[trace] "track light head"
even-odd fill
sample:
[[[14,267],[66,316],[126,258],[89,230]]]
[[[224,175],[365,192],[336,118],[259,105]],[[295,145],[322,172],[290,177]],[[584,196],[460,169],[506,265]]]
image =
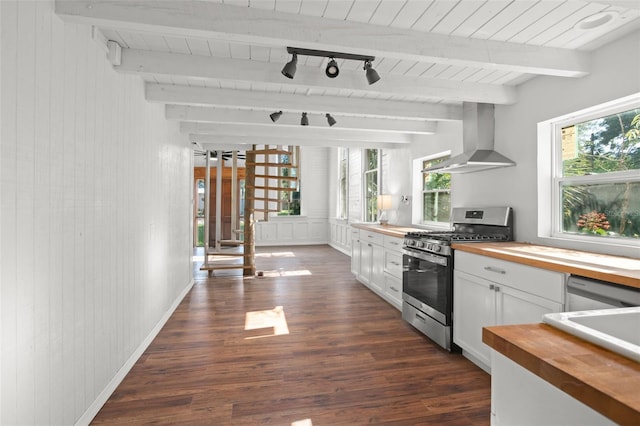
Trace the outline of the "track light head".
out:
[[[297,54],[293,53],[292,59],[284,66],[281,72],[282,74],[288,78],[293,79],[295,75],[296,71],[297,59]]]
[[[302,115],[300,124],[303,126],[307,126],[309,125],[309,121],[306,112],[303,112]]]
[[[366,72],[366,78],[369,84],[369,85],[373,84],[379,80],[380,80],[380,77],[378,73],[372,68],[372,64],[370,60],[366,60],[364,65],[364,69]]]
[[[336,120],[328,113],[326,115],[327,121],[330,127],[336,124]]]
[[[272,122],[274,122],[278,121],[280,117],[281,117],[283,113],[282,111],[277,111],[279,112],[274,112],[270,114],[270,119],[271,117]]]
[[[326,67],[326,76],[330,78],[334,78],[338,76],[339,72],[339,69],[337,64],[334,58],[332,57],[331,57]]]

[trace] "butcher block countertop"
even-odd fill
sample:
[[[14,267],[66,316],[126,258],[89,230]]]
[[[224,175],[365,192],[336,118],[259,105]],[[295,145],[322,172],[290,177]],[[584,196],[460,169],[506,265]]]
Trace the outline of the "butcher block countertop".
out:
[[[640,364],[632,360],[590,343],[545,324],[534,324],[499,326],[487,327],[483,329],[483,342],[520,365],[613,421],[622,425],[640,425]]]
[[[385,225],[369,223],[351,223],[352,227],[369,231],[371,231],[398,238],[403,238],[406,233],[411,232],[420,231],[424,231],[424,229],[413,228],[409,227],[403,227],[392,225]]]
[[[640,259],[608,255],[536,245],[526,243],[510,242],[500,243],[455,243],[451,245],[454,249],[514,262],[564,273],[568,273],[633,287],[640,288]]]

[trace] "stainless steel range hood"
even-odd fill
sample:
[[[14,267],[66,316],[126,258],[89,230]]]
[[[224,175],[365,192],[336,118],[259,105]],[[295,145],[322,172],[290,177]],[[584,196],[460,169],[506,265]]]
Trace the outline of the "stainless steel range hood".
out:
[[[516,163],[497,152],[493,150],[494,142],[494,104],[463,103],[463,153],[453,157],[434,166],[423,170],[423,172],[448,173],[467,173],[496,168],[514,166]]]

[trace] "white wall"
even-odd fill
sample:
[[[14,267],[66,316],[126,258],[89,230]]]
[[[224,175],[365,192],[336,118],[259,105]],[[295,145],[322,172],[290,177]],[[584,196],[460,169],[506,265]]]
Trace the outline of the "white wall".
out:
[[[175,123],[165,122],[163,106],[145,103],[143,83],[138,78],[115,73],[105,58],[103,47],[91,38],[90,27],[64,24],[53,13],[53,1],[27,2],[1,1],[0,6],[1,33],[0,48],[1,135],[0,144],[0,332],[0,424],[68,424],[88,422],[104,400],[133,361],[192,282],[190,257],[191,247],[191,150]]]
[[[514,207],[516,240],[558,245],[562,247],[622,255],[634,255],[627,250],[603,245],[569,244],[558,241],[541,240],[537,235],[537,127],[537,123],[549,119],[631,94],[640,91],[640,32],[635,32],[620,40],[603,47],[593,53],[591,74],[580,79],[539,77],[519,86],[517,94],[518,101],[515,105],[496,106],[495,149],[516,162],[518,166],[476,173],[457,175],[453,181],[452,202],[454,206],[474,204],[479,206],[494,205],[509,205]]]
[[[364,198],[362,182],[363,176],[363,152],[359,149],[354,148],[349,150],[348,179],[348,222],[361,222],[363,219]],[[332,190],[337,192],[337,185]]]

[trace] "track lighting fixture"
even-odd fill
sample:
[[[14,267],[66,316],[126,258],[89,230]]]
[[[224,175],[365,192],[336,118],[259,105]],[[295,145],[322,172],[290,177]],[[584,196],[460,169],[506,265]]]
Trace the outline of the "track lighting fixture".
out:
[[[283,75],[290,79],[293,79],[295,75],[297,66],[297,53],[293,52],[289,52],[293,54],[291,61],[288,62],[283,68],[281,72]]]
[[[380,75],[372,68],[372,62],[376,57],[370,56],[328,51],[317,50],[292,47],[287,47],[287,52],[293,56],[290,62],[287,63],[282,70],[282,74],[291,79],[293,79],[296,71],[297,55],[321,57],[329,58],[325,71],[326,76],[333,79],[339,75],[339,69],[335,58],[340,59],[363,61],[367,80],[370,85],[380,80]]]
[[[300,125],[305,126],[309,126],[309,120],[307,112],[302,112],[300,123]],[[283,114],[283,111],[278,111],[270,114],[269,116],[273,122],[278,121]],[[330,113],[326,113],[325,115],[327,122],[330,127],[334,126],[337,122],[334,117],[332,117]]]
[[[281,117],[283,113],[282,111],[277,111],[279,112],[272,112],[274,113],[270,114],[270,117],[272,121],[273,122],[274,122],[278,121],[280,117]]]
[[[380,77],[378,73],[372,68],[372,64],[370,60],[366,60],[364,65],[364,69],[366,72],[366,78],[369,84],[369,85],[373,84],[379,80],[380,80]]]
[[[330,127],[336,124],[336,120],[328,113],[326,115],[327,121]]]
[[[339,73],[339,69],[337,64],[334,58],[332,56],[326,67],[326,76],[330,78],[334,78],[338,76]]]

